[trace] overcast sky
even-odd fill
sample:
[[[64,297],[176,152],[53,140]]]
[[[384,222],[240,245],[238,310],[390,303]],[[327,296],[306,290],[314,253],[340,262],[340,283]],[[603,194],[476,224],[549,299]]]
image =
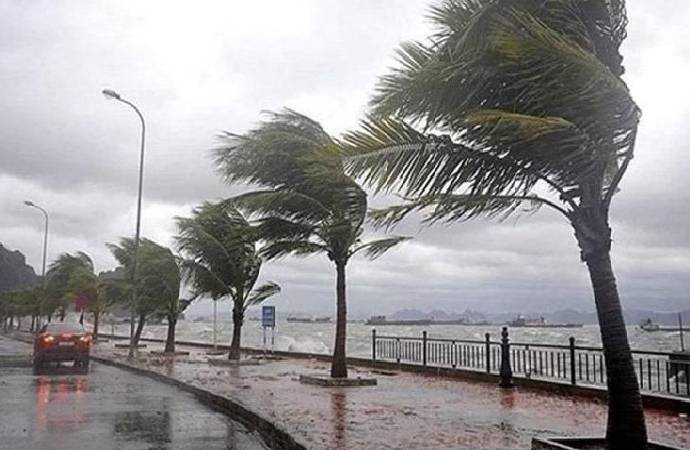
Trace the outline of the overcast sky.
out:
[[[139,130],[138,118],[123,104],[105,100],[100,91],[109,86],[137,104],[147,119],[148,130],[142,234],[168,246],[175,231],[172,219],[204,200],[221,198],[231,192],[214,173],[208,155],[220,130],[243,132],[256,123],[262,110],[289,106],[318,120],[334,135],[357,125],[378,77],[394,64],[394,50],[400,41],[425,37],[430,30],[424,16],[429,0],[259,0],[239,2],[115,1],[0,1],[0,243],[23,252],[40,273],[43,217],[21,203],[28,198],[47,209],[51,218],[49,261],[62,252],[86,251],[102,271],[116,265],[104,244],[134,232]],[[629,37],[624,46],[626,80],[644,113],[634,162],[613,205],[614,263],[625,306],[669,311],[690,307],[690,228],[688,224],[689,189],[690,93],[686,83],[690,72],[690,3],[686,0],[629,0]],[[349,266],[349,310],[356,314],[388,313],[403,308],[499,311],[549,311],[562,308],[593,310],[591,287],[569,226],[558,216],[545,209],[534,216],[499,224],[484,221],[423,229],[409,220],[397,232],[415,234],[415,239],[373,263],[355,258]],[[274,302],[280,309],[329,314],[334,310],[334,270],[324,255],[304,259],[288,259],[265,265],[262,277],[281,283],[284,292]],[[209,306],[201,302],[193,311],[205,311]]]

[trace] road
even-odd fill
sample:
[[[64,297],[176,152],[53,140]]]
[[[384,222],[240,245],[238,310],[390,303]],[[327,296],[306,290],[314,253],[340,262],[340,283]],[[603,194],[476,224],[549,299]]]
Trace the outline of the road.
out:
[[[219,449],[264,450],[268,449],[256,434],[249,432],[245,427],[222,414],[206,407],[189,394],[151,379],[111,367],[93,363],[87,374],[79,374],[65,368],[39,376],[33,375],[31,367],[13,363],[12,355],[30,355],[31,345],[0,337],[0,360],[4,359],[5,364],[0,364],[0,449],[16,450],[31,449],[43,450],[84,449],[106,450],[111,449]]]

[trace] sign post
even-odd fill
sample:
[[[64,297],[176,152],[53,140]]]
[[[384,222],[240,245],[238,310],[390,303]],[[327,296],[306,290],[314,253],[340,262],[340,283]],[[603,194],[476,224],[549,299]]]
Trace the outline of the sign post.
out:
[[[266,348],[266,329],[271,327],[271,352],[273,351],[275,338],[275,322],[276,318],[275,311],[275,306],[262,306],[262,317],[263,339],[263,345],[264,351]]]

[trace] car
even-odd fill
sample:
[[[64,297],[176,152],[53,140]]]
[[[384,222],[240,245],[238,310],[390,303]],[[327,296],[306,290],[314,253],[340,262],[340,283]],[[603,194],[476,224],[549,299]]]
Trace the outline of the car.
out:
[[[34,347],[33,364],[35,369],[39,369],[52,362],[60,363],[66,361],[74,361],[74,367],[88,368],[90,359],[90,351],[92,338],[90,334],[86,332],[82,326],[78,324],[72,324],[53,322],[45,325],[35,334]]]

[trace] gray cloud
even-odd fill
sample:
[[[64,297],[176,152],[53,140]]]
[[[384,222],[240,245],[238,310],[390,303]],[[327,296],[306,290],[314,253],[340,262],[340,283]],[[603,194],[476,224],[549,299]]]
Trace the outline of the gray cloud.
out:
[[[328,0],[273,1],[192,3],[116,1],[69,3],[47,1],[24,2],[0,1],[0,241],[27,254],[30,263],[40,268],[42,223],[40,215],[20,203],[29,197],[52,212],[50,258],[64,251],[86,250],[103,270],[115,265],[104,244],[133,231],[139,130],[136,116],[121,104],[105,101],[99,91],[110,86],[137,103],[146,114],[148,130],[143,233],[169,245],[175,215],[187,214],[194,204],[233,193],[213,172],[208,153],[220,130],[244,131],[258,120],[260,110],[290,106],[316,118],[334,135],[357,124],[377,78],[393,63],[394,50],[400,40],[422,38],[430,32],[423,18],[428,0],[387,0],[383,2]],[[690,247],[686,145],[690,140],[690,92],[681,89],[690,70],[690,44],[680,39],[689,25],[690,7],[685,0],[654,2],[629,0],[629,38],[625,45],[627,81],[644,112],[636,158],[613,206],[614,261],[626,305],[670,310],[688,306]],[[558,215],[545,209],[532,216],[505,222],[474,222],[420,229],[418,221],[408,220],[394,232],[413,235],[416,239],[374,262],[356,258],[349,267],[351,311],[364,313],[387,312],[403,307],[533,310],[566,307],[592,309],[591,289],[570,228]],[[282,283],[281,308],[332,312],[334,272],[325,256],[300,260],[292,258],[265,265],[264,276]],[[386,202],[374,197],[372,204]]]

